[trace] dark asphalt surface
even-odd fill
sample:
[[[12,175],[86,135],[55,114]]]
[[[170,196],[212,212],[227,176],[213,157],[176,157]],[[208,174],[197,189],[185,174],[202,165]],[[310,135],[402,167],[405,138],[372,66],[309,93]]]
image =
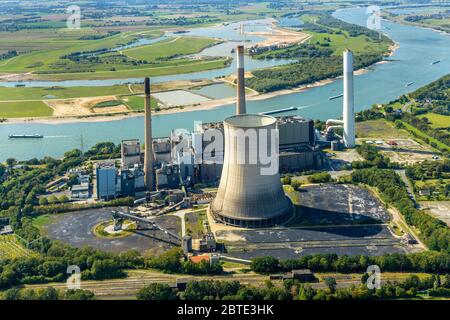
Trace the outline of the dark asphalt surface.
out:
[[[148,252],[152,254],[159,253],[172,247],[169,237],[160,231],[154,230],[138,230],[133,234],[123,238],[111,239],[98,238],[93,234],[92,230],[94,226],[103,221],[107,221],[112,219],[111,212],[112,208],[104,208],[61,214],[56,217],[53,222],[45,227],[45,233],[52,239],[80,248],[89,246],[98,249],[110,252],[122,252],[130,250],[137,250],[142,253]],[[179,218],[174,216],[156,217],[156,221],[162,226],[173,232],[179,233],[181,229],[181,224]]]

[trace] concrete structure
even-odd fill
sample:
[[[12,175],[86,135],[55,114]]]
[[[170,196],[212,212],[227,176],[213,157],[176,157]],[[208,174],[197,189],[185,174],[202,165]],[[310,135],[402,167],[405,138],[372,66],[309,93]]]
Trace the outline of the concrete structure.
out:
[[[88,199],[90,194],[89,193],[89,183],[84,182],[84,183],[73,185],[71,189],[71,199],[73,200],[84,199]]]
[[[118,174],[117,189],[117,193],[123,196],[131,196],[133,197],[140,193],[143,193],[145,190],[145,177],[143,167],[141,164],[135,164],[134,166],[127,168],[122,168]]]
[[[129,140],[122,140],[121,145],[121,160],[122,168],[127,168],[136,164],[140,164],[141,162],[141,152],[140,143],[138,139],[133,139]]]
[[[144,84],[145,104],[145,117],[144,115],[145,123],[145,128],[144,132],[145,140],[144,166],[145,180],[145,186],[147,191],[154,191],[155,187],[154,170],[154,158],[153,149],[152,128],[151,109],[150,86],[150,82],[149,78],[145,78]]]
[[[245,227],[266,227],[282,223],[292,214],[292,203],[285,195],[280,180],[278,166],[278,151],[277,122],[275,118],[265,115],[244,114],[230,117],[224,120],[225,148],[225,154],[222,174],[217,196],[210,205],[211,214],[218,220],[230,225]],[[263,155],[268,158],[263,161]]]
[[[245,89],[245,81],[244,58],[244,46],[240,45],[241,46],[238,46],[236,51],[237,53],[237,100],[236,113],[237,115],[246,113]]]
[[[216,250],[217,245],[215,237],[213,233],[209,232],[208,231],[199,242],[199,251],[204,252],[215,252]]]
[[[343,54],[343,72],[344,80],[343,111],[344,133],[343,135],[344,143],[347,148],[351,148],[355,147],[355,124],[354,103],[353,80],[353,55],[351,51],[346,49]]]
[[[279,164],[279,168],[281,172],[292,172],[306,170],[310,170],[321,166],[321,157],[319,149],[315,147],[316,141],[316,135],[313,121],[299,116],[286,116],[276,118],[279,131],[279,149],[280,153]],[[220,137],[223,137],[224,130],[223,123],[205,123],[196,129],[195,136],[195,144],[199,147],[194,147],[194,136],[192,142],[196,156],[196,161],[199,165],[199,179],[204,182],[218,180],[221,175],[223,164],[224,154],[223,141],[215,142],[209,138],[216,135],[210,133],[216,131]],[[209,146],[214,142],[214,150]]]
[[[178,165],[170,164],[163,162],[160,168],[156,170],[156,185],[158,190],[165,189],[171,189],[178,188],[180,184],[180,174]]]
[[[189,235],[184,235],[182,239],[182,246],[183,252],[184,254],[188,254],[188,253],[192,252],[192,237]]]
[[[116,197],[116,170],[114,162],[100,162],[96,164],[96,199],[108,200],[112,199]]]

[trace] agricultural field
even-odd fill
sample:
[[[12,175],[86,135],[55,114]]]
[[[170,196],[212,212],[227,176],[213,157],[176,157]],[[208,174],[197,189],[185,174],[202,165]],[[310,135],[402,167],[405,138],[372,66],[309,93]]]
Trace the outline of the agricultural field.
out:
[[[439,129],[445,129],[450,128],[450,116],[433,113],[428,113],[423,115],[417,116],[420,118],[427,118],[432,128]]]
[[[128,96],[124,96],[120,97],[121,101],[127,105],[130,110],[135,111],[140,111],[144,110],[144,100],[143,96],[139,95],[126,95]],[[151,102],[151,108],[154,110],[158,110],[159,106],[159,101],[156,99],[152,97]]]
[[[122,95],[131,93],[126,85],[115,85],[113,86],[87,87],[50,87],[46,88],[30,87],[31,88],[23,87],[13,87],[15,88],[0,87],[0,102],[5,101],[10,101],[15,100],[20,101],[25,99],[28,100],[39,100],[62,99],[81,97],[110,96],[108,95]]]
[[[123,54],[134,59],[143,60],[154,62],[171,59],[169,58],[174,57],[196,53],[201,51],[205,48],[214,45],[218,43],[218,41],[209,38],[187,37],[178,37],[174,38],[169,38],[166,40],[150,45],[137,47],[123,51]]]
[[[41,101],[13,101],[11,102],[0,102],[0,119],[9,118],[14,118],[37,117],[44,117],[53,115],[53,109],[51,108]]]
[[[29,256],[34,254],[33,252],[25,248],[17,239],[14,235],[4,235],[0,236],[0,259],[13,258]]]

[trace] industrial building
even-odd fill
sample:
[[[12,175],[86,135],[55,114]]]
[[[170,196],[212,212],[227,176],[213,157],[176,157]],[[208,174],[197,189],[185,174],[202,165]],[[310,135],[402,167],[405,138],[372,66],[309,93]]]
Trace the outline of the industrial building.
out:
[[[121,145],[121,162],[122,168],[127,168],[136,164],[140,164],[141,162],[141,150],[140,143],[138,139],[134,139],[130,140],[122,140]]]
[[[247,114],[241,114],[224,119],[225,152],[223,168],[218,191],[216,197],[211,204],[210,211],[214,218],[227,224],[242,227],[265,227],[280,224],[289,218],[292,213],[292,203],[284,193],[280,180],[278,168],[278,154],[271,151],[278,149],[278,145],[274,145],[272,134],[276,136],[277,120],[271,116]],[[248,160],[252,155],[267,154],[269,159],[268,165],[275,165],[276,169],[271,171],[261,159],[256,159],[256,162]],[[245,143],[240,143],[239,132],[249,133],[256,132],[252,140],[244,138]],[[260,143],[264,136],[265,141]]]
[[[117,180],[115,162],[106,161],[104,162],[100,162],[96,163],[95,169],[96,175],[96,198],[99,200],[110,200],[116,198],[117,194],[116,190]]]
[[[279,169],[281,173],[308,170],[319,168],[322,164],[322,157],[320,151],[315,144],[315,136],[314,121],[298,116],[285,116],[276,118],[279,135]],[[194,148],[199,169],[199,179],[202,181],[212,181],[220,178],[223,165],[224,153],[224,142],[211,141],[211,136],[217,136],[211,131],[218,130],[223,138],[223,123],[217,122],[214,123],[205,123],[198,127],[196,132],[192,133],[192,144],[198,146]],[[210,147],[214,145],[214,150]]]

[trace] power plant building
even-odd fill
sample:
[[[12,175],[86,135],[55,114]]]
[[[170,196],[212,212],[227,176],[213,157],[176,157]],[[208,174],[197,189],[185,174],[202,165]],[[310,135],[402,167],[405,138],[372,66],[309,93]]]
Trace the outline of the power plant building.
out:
[[[280,172],[288,172],[310,170],[321,166],[322,162],[320,151],[315,147],[315,130],[313,121],[299,116],[286,116],[276,118],[279,135],[279,150],[280,152],[279,165]],[[223,140],[215,143],[210,138],[212,132],[208,130],[217,130],[223,138],[224,128],[222,123],[216,122],[214,123],[204,123],[197,130],[195,134],[198,141],[200,134],[202,138],[201,143],[202,148],[196,149],[196,153],[199,157],[200,161],[198,161],[201,181],[212,181],[220,178],[223,165],[224,155],[224,147]],[[210,147],[213,142],[215,148]]]
[[[114,199],[116,196],[116,186],[117,182],[116,177],[116,170],[114,162],[100,162],[96,164],[96,195],[97,199],[106,200]]]
[[[141,150],[140,143],[138,139],[133,139],[129,140],[122,140],[121,147],[121,163],[123,168],[127,168],[136,164],[140,164],[141,162]]]

